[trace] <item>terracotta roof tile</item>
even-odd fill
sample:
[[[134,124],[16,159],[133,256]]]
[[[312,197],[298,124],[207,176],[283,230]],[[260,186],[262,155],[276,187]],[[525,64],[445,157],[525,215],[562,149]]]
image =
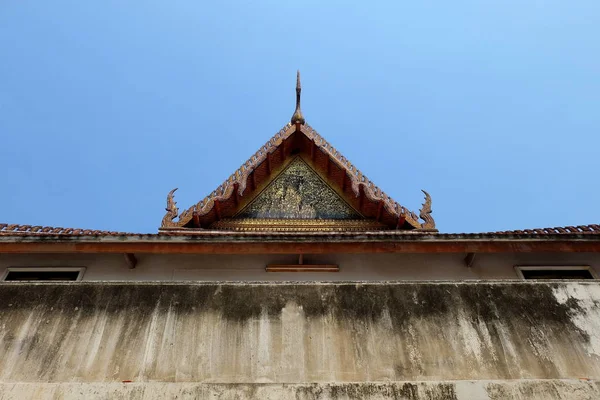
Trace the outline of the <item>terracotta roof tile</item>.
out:
[[[483,239],[503,237],[530,238],[553,236],[579,237],[584,236],[600,236],[600,224],[546,228],[474,233],[440,233],[421,231],[401,231],[391,230],[364,232],[238,232],[211,230],[183,230],[163,231],[159,233],[132,233],[86,229],[24,225],[0,223],[0,236],[60,236],[64,237],[87,236],[136,236],[151,237],[170,236],[227,237],[244,237],[251,238],[300,236],[307,237],[332,237],[373,236],[405,238],[430,235],[442,239],[479,238]]]
[[[52,236],[57,235],[82,236],[111,236],[134,235],[136,234],[122,232],[84,229],[42,226],[24,225],[0,223],[0,235],[29,235]]]
[[[589,224],[591,225],[570,226],[562,227],[544,228],[532,229],[516,230],[506,231],[488,232],[484,234],[503,235],[551,235],[596,234],[600,234],[600,224]]]

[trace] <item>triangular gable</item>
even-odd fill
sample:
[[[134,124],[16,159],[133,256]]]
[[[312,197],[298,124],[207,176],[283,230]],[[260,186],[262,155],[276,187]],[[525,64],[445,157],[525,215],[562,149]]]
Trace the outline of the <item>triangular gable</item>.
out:
[[[167,197],[167,212],[162,221],[160,230],[183,229],[256,229],[294,230],[309,225],[311,229],[357,230],[402,229],[435,230],[435,224],[431,214],[431,197],[425,192],[425,200],[419,216],[403,207],[388,196],[370,181],[343,156],[306,123],[300,107],[301,93],[300,75],[298,71],[296,87],[296,107],[290,122],[281,130],[227,180],[206,198],[179,215],[173,195],[176,189],[172,190]],[[302,178],[308,186],[312,181],[313,189],[300,188],[292,181]],[[326,177],[319,182],[318,176]],[[418,222],[420,216],[424,223]],[[338,221],[353,221],[343,223]]]
[[[267,187],[254,198],[246,207],[232,218],[293,219],[331,219],[338,220],[365,219],[361,215],[339,196],[300,156],[296,156],[283,171],[270,182]]]
[[[312,164],[313,169],[320,172],[332,186],[337,188],[337,192],[344,201],[351,205],[363,218],[377,223],[378,229],[408,229],[435,230],[435,224],[431,215],[431,199],[425,191],[426,198],[420,213],[421,222],[416,214],[393,200],[369,180],[341,154],[308,125],[294,124],[290,123],[273,136],[267,143],[211,194],[179,215],[172,190],[167,197],[167,212],[161,224],[161,230],[214,229],[212,228],[233,229],[229,224],[224,223],[240,213],[244,207],[270,184],[280,171],[283,165],[287,165],[291,159],[299,155]],[[372,224],[368,229],[375,229]]]

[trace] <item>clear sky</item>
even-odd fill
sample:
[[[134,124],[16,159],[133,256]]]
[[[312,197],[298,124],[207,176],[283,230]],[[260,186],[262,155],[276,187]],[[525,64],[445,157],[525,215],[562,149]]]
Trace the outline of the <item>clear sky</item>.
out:
[[[0,222],[155,233],[163,216],[167,192],[176,186],[179,209],[184,210],[210,193],[289,120],[294,108],[295,69],[301,69],[303,88],[302,106],[306,121],[389,195],[410,209],[419,210],[423,188],[431,193],[436,224],[442,232],[486,231],[599,223],[600,69],[600,1],[529,0],[417,1],[159,1],[41,1],[1,0],[0,5]]]

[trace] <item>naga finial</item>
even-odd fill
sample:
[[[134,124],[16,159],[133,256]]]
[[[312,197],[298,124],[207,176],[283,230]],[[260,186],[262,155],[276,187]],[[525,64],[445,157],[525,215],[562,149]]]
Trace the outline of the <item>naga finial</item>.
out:
[[[424,221],[421,225],[421,229],[431,230],[435,230],[435,221],[431,215],[432,211],[431,205],[432,201],[431,200],[431,196],[424,190],[421,191],[425,194],[425,200],[420,211],[419,217]]]
[[[304,124],[305,120],[302,114],[300,105],[301,99],[301,90],[300,73],[298,69],[297,73],[296,96],[296,106],[295,111],[291,119],[291,123],[294,124]]]
[[[165,208],[167,212],[163,218],[161,225],[161,227],[171,227],[177,225],[173,221],[178,215],[179,211],[174,200],[174,192],[178,189],[176,188],[168,192],[167,199],[167,204],[166,208]]]

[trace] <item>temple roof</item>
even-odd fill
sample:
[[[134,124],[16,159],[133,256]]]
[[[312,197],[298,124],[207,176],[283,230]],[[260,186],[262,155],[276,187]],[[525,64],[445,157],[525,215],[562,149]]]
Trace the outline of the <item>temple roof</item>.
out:
[[[241,231],[192,229],[183,234],[177,230],[162,231],[157,234],[135,234],[119,232],[79,229],[0,224],[0,253],[26,254],[71,253],[123,253],[129,261],[133,254],[265,254],[404,253],[460,253],[470,255],[477,253],[533,253],[540,252],[565,253],[600,252],[600,224],[482,233],[441,233],[419,230],[335,231]]]
[[[453,238],[496,238],[509,237],[526,239],[531,238],[557,237],[578,238],[591,236],[600,239],[600,224],[584,225],[500,231],[459,233],[440,233],[416,230],[410,231],[383,231],[359,232],[360,236],[399,237],[407,237],[428,236],[442,239]],[[27,225],[0,223],[0,236],[8,237],[12,236],[17,237],[27,236],[36,237],[52,237],[67,236],[71,237],[94,236],[156,237],[165,236],[171,236],[178,232],[168,231],[157,233],[129,233],[125,232],[75,228],[54,227],[34,225]],[[281,237],[289,237],[294,235],[310,237],[358,236],[353,232],[301,232],[296,234],[289,232],[231,232],[216,230],[204,230],[196,232],[194,236],[237,237],[260,237],[264,236]]]
[[[401,205],[382,191],[309,125],[287,124],[276,134],[222,184],[205,198],[179,214],[173,196],[176,189],[170,192],[167,198],[167,212],[161,224],[161,230],[189,228],[211,228],[214,223],[233,216],[253,198],[253,194],[261,191],[277,176],[275,172],[284,168],[297,156],[301,156],[318,172],[365,218],[380,223],[382,227],[396,229],[436,229],[430,214],[431,197],[425,192],[425,202],[419,216],[425,219],[421,222],[418,215]]]
[[[315,130],[306,123],[300,108],[300,77],[298,73],[296,92],[296,108],[290,121],[222,184],[205,198],[180,213],[174,199],[175,188],[167,195],[167,207],[158,234],[125,232],[0,223],[0,236],[3,242],[26,240],[59,240],[88,241],[97,236],[100,242],[115,237],[123,241],[160,240],[175,236],[185,236],[194,241],[221,242],[233,241],[246,242],[293,240],[307,243],[346,241],[358,242],[379,241],[439,241],[451,245],[451,241],[475,240],[492,241],[497,240],[584,240],[600,241],[600,224],[476,233],[438,233],[431,215],[431,197],[424,190],[425,200],[418,215],[399,204],[375,185]]]
[[[424,191],[425,201],[418,215],[397,202],[381,190],[315,130],[306,123],[300,108],[301,85],[298,72],[296,91],[296,107],[291,120],[224,182],[206,197],[180,213],[174,199],[175,188],[168,194],[166,213],[160,227],[160,231],[175,230],[183,234],[188,230],[201,229],[295,231],[322,231],[417,230],[435,231],[435,223],[431,215],[431,197]],[[259,195],[264,205],[260,207],[256,205]],[[255,215],[248,212],[248,207],[256,209]],[[308,186],[314,188],[310,192]]]
[[[122,253],[128,255],[136,253],[179,254],[286,254],[359,253],[489,253],[505,252],[516,253],[547,252],[600,252],[600,224],[478,233],[443,233],[421,230],[326,231],[322,230],[304,231],[243,231],[196,229],[186,230],[184,234],[179,230],[162,230],[158,234],[142,233],[131,233],[85,229],[48,227],[11,224],[0,224],[0,253]]]

